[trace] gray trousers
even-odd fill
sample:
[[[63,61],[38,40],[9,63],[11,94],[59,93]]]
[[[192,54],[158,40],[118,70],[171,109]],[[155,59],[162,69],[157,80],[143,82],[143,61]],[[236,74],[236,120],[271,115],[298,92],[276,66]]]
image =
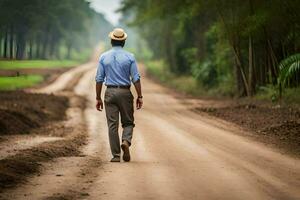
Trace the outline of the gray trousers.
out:
[[[121,151],[120,148],[120,141],[118,132],[119,122],[119,116],[121,116],[121,122],[123,130],[122,135],[122,141],[126,140],[131,144],[132,135],[134,126],[135,126],[133,112],[134,114],[133,101],[133,95],[129,89],[115,88],[107,88],[106,90],[104,99],[106,116],[107,120],[109,136],[109,140],[111,151],[113,156],[120,156]]]

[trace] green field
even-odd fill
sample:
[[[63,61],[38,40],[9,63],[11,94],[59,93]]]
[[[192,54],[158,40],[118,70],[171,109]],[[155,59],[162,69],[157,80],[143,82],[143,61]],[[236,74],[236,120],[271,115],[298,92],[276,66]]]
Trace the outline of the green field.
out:
[[[0,69],[16,69],[35,68],[54,68],[71,67],[79,65],[81,63],[80,61],[68,60],[22,60],[18,61],[14,60],[12,61],[6,60],[4,61],[0,61]]]
[[[73,67],[78,65],[82,63],[82,61],[76,60],[19,60],[3,60],[1,61],[0,62],[0,70],[13,70],[20,69],[37,68],[35,69],[42,68],[64,68]],[[44,80],[43,76],[39,75],[26,75],[28,76],[8,77],[0,77],[0,90],[11,90],[20,89],[24,88],[31,87],[40,83]]]
[[[26,76],[10,77],[0,77],[0,90],[11,90],[20,89],[33,86],[43,81],[43,76],[37,75],[30,75]]]

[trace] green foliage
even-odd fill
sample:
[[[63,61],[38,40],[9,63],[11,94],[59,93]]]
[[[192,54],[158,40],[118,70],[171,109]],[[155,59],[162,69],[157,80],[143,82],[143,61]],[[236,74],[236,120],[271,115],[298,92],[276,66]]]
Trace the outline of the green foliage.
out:
[[[286,88],[283,92],[284,95],[283,95],[281,99],[279,97],[279,90],[278,86],[268,85],[259,88],[256,95],[255,96],[256,99],[262,100],[271,101],[274,103],[278,103],[279,99],[280,99],[281,103],[288,104],[300,104],[300,88]]]
[[[276,86],[270,85],[266,85],[268,86],[262,86],[258,88],[256,96],[257,99],[266,100],[270,100],[274,103],[278,101],[279,97],[278,88]]]
[[[29,60],[19,61],[13,60],[15,61],[11,61],[7,60],[9,61],[0,61],[0,69],[17,69],[36,68],[60,68],[77,66],[81,62],[70,60]]]
[[[181,53],[181,54],[188,64],[191,65],[195,63],[196,61],[197,63],[197,50],[198,52],[197,48],[193,47],[191,48],[187,48],[182,50]]]
[[[147,73],[151,76],[163,82],[167,82],[172,76],[172,74],[167,70],[166,65],[162,60],[157,60],[153,61],[150,61],[146,62]]]
[[[232,89],[232,87],[233,83],[229,84],[229,81],[228,83],[216,88],[210,88],[210,90],[207,90],[207,88],[203,87],[196,78],[190,75],[178,75],[170,72],[166,66],[166,64],[161,60],[158,60],[154,61],[150,61],[146,62],[146,66],[147,74],[159,81],[165,85],[179,92],[190,95],[197,96],[233,96]]]
[[[212,62],[210,61],[205,61],[201,63],[194,63],[192,66],[192,73],[193,75],[200,84],[207,88],[214,86],[215,83],[216,85],[217,74]]]
[[[43,81],[43,77],[39,75],[30,75],[26,76],[8,77],[0,77],[0,90],[12,90],[25,88],[33,86]]]
[[[147,43],[140,38],[135,38],[138,40],[136,46],[133,45],[131,46],[130,47],[126,41],[125,49],[133,53],[135,56],[137,60],[142,60],[147,62],[153,58],[153,53],[149,48]]]
[[[82,49],[77,51],[73,51],[71,55],[72,60],[69,61],[72,61],[77,62],[77,65],[83,63],[83,62],[87,62],[90,58],[94,50],[94,48],[84,48]]]
[[[217,0],[199,1],[181,0],[151,0],[147,1],[133,0],[123,0],[120,11],[130,16],[127,20],[129,24],[136,26],[152,51],[154,59],[164,60],[168,73],[173,74],[168,80],[172,82],[171,78],[186,77],[193,77],[196,81],[199,88],[204,87],[209,92],[221,91],[238,96],[253,95],[256,91],[268,93],[268,91],[258,88],[270,85],[276,86],[278,76],[284,85],[296,86],[299,81],[299,64],[293,63],[291,67],[279,67],[279,61],[298,52],[300,48],[300,2],[291,0],[259,1],[255,0],[243,1],[229,0],[223,1]]]
[[[172,88],[179,92],[191,95],[198,96],[203,95],[205,94],[204,90],[200,89],[196,79],[191,76],[179,76],[175,74],[170,72],[166,67],[165,63],[160,60],[156,60],[158,61],[152,61],[146,62],[146,64],[147,74],[159,81],[167,86]]]
[[[300,82],[300,54],[295,54],[285,59],[279,64],[280,72],[278,81],[280,85],[284,87],[289,86],[293,83],[299,84]],[[297,81],[294,81],[295,80]]]
[[[297,88],[287,88],[284,92],[283,101],[288,104],[296,104],[300,105],[300,89],[299,87]]]

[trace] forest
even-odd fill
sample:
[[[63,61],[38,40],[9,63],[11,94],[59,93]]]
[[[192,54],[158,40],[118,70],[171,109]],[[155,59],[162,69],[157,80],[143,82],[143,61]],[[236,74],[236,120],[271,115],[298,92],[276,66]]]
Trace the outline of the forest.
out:
[[[5,59],[71,59],[72,51],[81,52],[85,49],[89,49],[99,42],[101,38],[106,37],[107,33],[111,28],[111,24],[104,18],[103,14],[97,12],[90,8],[89,2],[81,0],[62,0],[58,1],[50,0],[0,0],[0,58]]]
[[[294,88],[300,85],[300,18],[299,14],[300,0],[248,0],[244,1],[238,0],[155,0],[148,1],[132,0],[123,0],[120,10],[126,18],[129,25],[138,28],[141,36],[145,38],[155,60],[163,60],[166,70],[170,73],[175,74],[175,79],[179,76],[191,76],[196,80],[198,85],[207,90],[218,88],[218,92],[240,97],[245,96],[252,96],[264,88],[275,88],[280,98],[283,88]]]

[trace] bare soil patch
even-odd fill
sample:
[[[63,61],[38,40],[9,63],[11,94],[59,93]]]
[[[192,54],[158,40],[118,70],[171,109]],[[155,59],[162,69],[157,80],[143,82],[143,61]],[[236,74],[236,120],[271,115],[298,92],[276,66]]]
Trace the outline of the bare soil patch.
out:
[[[204,112],[212,116],[217,117],[235,124],[250,132],[250,136],[271,146],[275,146],[280,149],[284,153],[289,153],[298,157],[300,156],[300,110],[299,106],[290,107],[285,105],[286,106],[273,105],[269,103],[252,100],[232,100],[230,104],[227,102],[223,104],[219,99],[218,102],[210,105],[198,106],[193,110],[202,113]]]
[[[34,94],[28,93],[21,91],[16,91],[6,92],[2,91],[0,97],[0,135],[23,134],[28,134],[31,129],[40,127],[44,124],[51,121],[56,121],[61,120],[65,118],[65,112],[69,104],[69,101],[67,97],[50,95],[46,94]]]
[[[80,147],[86,143],[87,132],[86,131],[86,122],[81,117],[85,105],[85,101],[83,98],[76,96],[69,96],[69,101],[67,97],[41,94],[30,94],[24,93],[20,99],[35,99],[32,97],[41,97],[42,102],[38,102],[34,103],[30,100],[29,101],[34,108],[30,107],[29,110],[33,110],[37,111],[32,113],[33,117],[29,118],[33,123],[38,124],[39,128],[30,127],[29,124],[24,123],[29,133],[36,134],[41,132],[50,136],[62,137],[62,139],[60,140],[45,142],[31,148],[18,151],[16,154],[1,159],[0,166],[0,192],[8,188],[14,187],[25,182],[29,175],[40,173],[42,169],[42,163],[59,157],[74,156],[80,156]],[[66,108],[70,104],[70,109],[76,112],[77,116],[71,116],[65,117]],[[7,123],[9,131],[19,129],[19,127],[15,128],[10,128],[16,124],[14,123]],[[47,101],[43,98],[49,97],[53,98],[49,101]],[[46,107],[52,111],[45,112]],[[5,138],[1,144],[1,145],[5,145]],[[41,116],[45,117],[41,121]],[[19,109],[22,111],[27,109]],[[50,113],[55,111],[58,113]],[[46,104],[52,104],[51,106]]]
[[[57,157],[76,156],[80,155],[79,147],[86,143],[86,135],[84,129],[77,129],[76,131],[77,133],[63,140],[52,142],[47,142],[40,145],[36,147],[26,150],[21,151],[17,154],[1,160],[0,165],[0,192],[7,188],[10,188],[25,182],[29,174],[38,173],[41,169],[41,162],[45,162]]]

